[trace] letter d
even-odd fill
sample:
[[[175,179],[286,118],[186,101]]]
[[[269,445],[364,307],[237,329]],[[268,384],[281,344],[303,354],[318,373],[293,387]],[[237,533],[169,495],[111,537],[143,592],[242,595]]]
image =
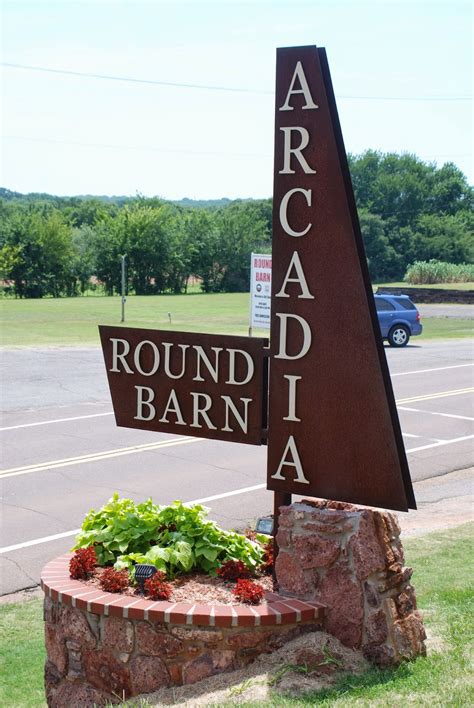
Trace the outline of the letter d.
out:
[[[305,319],[295,314],[283,313],[276,313],[276,317],[280,318],[280,328],[279,351],[275,358],[290,360],[295,360],[301,358],[307,354],[311,345],[312,339],[311,331],[309,325]],[[295,355],[289,355],[286,350],[287,338],[287,322],[289,318],[295,319],[300,325],[303,331],[303,343],[299,353]]]

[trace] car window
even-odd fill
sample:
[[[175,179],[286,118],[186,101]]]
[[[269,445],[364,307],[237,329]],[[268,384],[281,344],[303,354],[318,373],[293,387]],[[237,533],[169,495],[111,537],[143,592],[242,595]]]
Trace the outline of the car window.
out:
[[[400,299],[398,302],[404,309],[409,310],[415,310],[416,306],[408,299]]]
[[[394,310],[395,308],[393,304],[387,300],[383,298],[375,298],[376,307],[377,311],[381,311]]]

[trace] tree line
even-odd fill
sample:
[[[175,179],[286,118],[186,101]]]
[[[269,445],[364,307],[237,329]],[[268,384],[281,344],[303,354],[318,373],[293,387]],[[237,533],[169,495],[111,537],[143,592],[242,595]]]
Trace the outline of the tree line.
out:
[[[109,295],[120,292],[120,256],[127,256],[127,290],[139,295],[186,292],[189,276],[197,276],[204,292],[246,291],[249,286],[250,252],[271,252],[272,199],[199,202],[188,200],[178,203],[139,196],[134,198],[54,197],[46,194],[22,195],[2,189],[0,193],[0,274],[5,290],[18,297],[71,296],[83,294],[89,289],[99,287]],[[436,259],[453,263],[473,262],[474,193],[463,173],[451,162],[439,168],[412,155],[385,154],[368,151],[359,156],[349,156],[349,163],[370,272],[373,282],[400,280],[413,261]]]

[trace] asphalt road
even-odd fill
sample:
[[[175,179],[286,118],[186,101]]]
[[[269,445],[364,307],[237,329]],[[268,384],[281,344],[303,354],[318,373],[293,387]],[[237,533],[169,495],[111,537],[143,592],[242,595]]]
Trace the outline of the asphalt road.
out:
[[[272,495],[264,489],[266,460],[265,448],[115,428],[100,350],[93,348],[11,348],[2,351],[2,419],[0,432],[2,445],[2,505],[0,552],[1,595],[37,585],[41,569],[47,561],[72,547],[73,536],[88,509],[100,507],[115,491],[138,500],[151,496],[158,503],[168,503],[177,498],[187,501],[206,500],[211,516],[224,526],[241,528],[272,510]],[[423,341],[421,337],[402,350],[386,348],[417,500],[422,511],[402,516],[402,525],[430,527],[432,509],[456,522],[456,514],[469,514],[471,475],[466,471],[473,463],[473,344],[470,340]]]

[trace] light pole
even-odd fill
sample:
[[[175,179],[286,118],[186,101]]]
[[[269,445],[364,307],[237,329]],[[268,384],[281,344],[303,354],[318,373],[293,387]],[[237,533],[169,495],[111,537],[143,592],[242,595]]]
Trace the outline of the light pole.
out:
[[[125,293],[125,264],[126,254],[120,256],[121,260],[121,322],[125,322],[125,304],[126,300]]]

